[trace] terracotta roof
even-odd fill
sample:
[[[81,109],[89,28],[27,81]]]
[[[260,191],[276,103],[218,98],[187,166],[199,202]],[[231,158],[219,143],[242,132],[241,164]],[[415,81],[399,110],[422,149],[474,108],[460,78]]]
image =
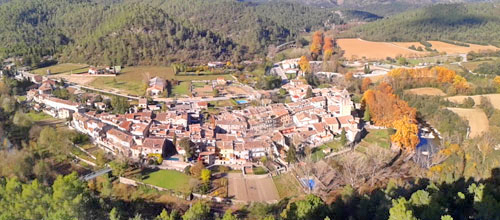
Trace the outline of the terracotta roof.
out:
[[[130,135],[117,129],[113,128],[106,133],[109,135],[115,136],[116,137],[122,141],[129,142],[133,141],[133,137]]]
[[[132,122],[130,121],[124,121],[120,123],[119,126],[120,127],[128,131],[130,131],[132,124]]]
[[[143,146],[144,148],[157,149],[162,149],[166,141],[166,138],[145,138],[144,143],[143,141]]]

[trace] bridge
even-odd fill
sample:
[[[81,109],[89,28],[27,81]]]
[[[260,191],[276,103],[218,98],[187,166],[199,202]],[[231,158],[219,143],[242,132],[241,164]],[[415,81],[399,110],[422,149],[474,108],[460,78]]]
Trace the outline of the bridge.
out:
[[[112,171],[112,169],[108,167],[102,169],[86,175],[81,177],[80,176],[80,180],[87,181],[97,178],[99,176],[103,175]]]

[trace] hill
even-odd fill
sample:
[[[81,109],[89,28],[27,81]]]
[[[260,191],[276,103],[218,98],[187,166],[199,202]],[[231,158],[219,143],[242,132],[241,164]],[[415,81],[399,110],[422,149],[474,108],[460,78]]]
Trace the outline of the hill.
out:
[[[401,12],[418,8],[435,4],[463,3],[480,2],[489,0],[243,0],[245,1],[258,3],[281,2],[287,2],[300,3],[306,5],[331,8],[348,9],[355,9],[363,11],[370,12],[376,14],[380,16],[384,16],[401,13]]]
[[[360,37],[364,39],[376,41],[414,41],[429,40],[460,41],[472,43],[500,45],[497,35],[500,31],[500,9],[496,3],[478,3],[476,4],[447,4],[435,5],[385,18],[365,25],[354,28],[348,32],[343,34],[346,37]]]
[[[315,29],[342,22],[338,15],[328,10],[291,3],[282,3],[257,4],[228,0],[215,0],[211,1],[195,0],[79,0],[12,0],[0,5],[0,26],[4,27],[0,34],[0,40],[3,44],[0,50],[0,57],[22,56],[27,65],[38,66],[42,56],[53,55],[60,61],[112,65],[165,64],[175,62],[199,63],[214,60],[241,60],[264,54],[269,44],[278,44],[295,39],[299,32]]]

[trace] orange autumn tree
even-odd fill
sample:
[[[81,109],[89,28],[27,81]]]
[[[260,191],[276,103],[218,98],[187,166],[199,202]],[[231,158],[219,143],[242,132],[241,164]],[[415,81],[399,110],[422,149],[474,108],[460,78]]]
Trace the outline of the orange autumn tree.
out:
[[[302,72],[306,73],[310,71],[310,65],[309,61],[306,56],[301,56],[300,60],[298,62],[299,66]]]
[[[367,77],[363,79],[361,88],[362,92],[366,91],[372,83],[371,79]]]
[[[323,42],[323,34],[321,31],[317,31],[313,33],[312,40],[310,48],[311,55],[314,57],[318,57],[320,55]]]
[[[349,72],[345,74],[345,80],[349,81],[353,79],[353,77],[354,77],[352,72]]]
[[[416,126],[416,109],[409,106],[407,102],[400,99],[393,93],[393,89],[388,83],[383,82],[375,89],[367,89],[363,96],[362,102],[366,109],[368,109],[370,113],[371,119],[377,126],[382,126],[396,128],[397,132],[394,140],[397,140],[396,144],[404,150],[410,151],[415,148],[417,141],[414,140],[415,135],[418,139],[418,126],[415,131],[414,126],[407,125],[406,122]],[[399,131],[399,129],[404,129],[402,128],[408,129]]]
[[[436,81],[443,84],[448,83],[452,85],[456,90],[460,92],[464,92],[470,88],[469,84],[465,78],[459,75],[454,71],[444,67],[433,67],[431,68],[424,68],[410,69],[400,68],[392,70],[388,73],[389,79],[392,85],[394,85],[396,89],[401,88],[400,86],[406,84],[414,82],[417,80],[420,82],[423,80],[428,81]]]
[[[393,122],[393,127],[397,132],[391,136],[391,141],[398,146],[403,150],[407,152],[413,152],[419,143],[418,131],[418,127],[416,123],[406,116],[402,116],[404,117],[400,119]]]
[[[431,70],[434,71],[436,73],[438,82],[445,83],[453,83],[453,81],[456,75],[456,72],[452,70],[442,67],[435,67]]]
[[[459,75],[456,75],[453,80],[453,85],[457,91],[463,92],[469,89],[470,87],[466,79],[463,77]]]
[[[493,81],[497,87],[498,92],[500,92],[500,76],[496,76]]]
[[[332,37],[326,37],[324,38],[323,53],[323,61],[325,61],[329,60],[332,55],[334,50],[333,51],[334,46],[333,39]]]

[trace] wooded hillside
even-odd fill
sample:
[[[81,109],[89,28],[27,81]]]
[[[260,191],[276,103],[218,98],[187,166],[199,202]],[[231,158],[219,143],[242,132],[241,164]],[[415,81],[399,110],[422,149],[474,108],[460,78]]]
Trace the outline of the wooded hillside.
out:
[[[500,31],[500,21],[498,18],[500,15],[500,9],[496,3],[480,3],[476,4],[457,4],[435,5],[413,11],[406,12],[379,20],[375,22],[354,28],[349,32],[343,35],[347,37],[360,37],[367,40],[382,41],[410,41],[433,40],[452,40],[472,43],[500,45],[497,35]]]
[[[35,66],[44,55],[56,55],[61,61],[81,62],[110,65],[165,64],[176,62],[186,62],[197,63],[215,60],[239,60],[265,54],[267,46],[271,44],[278,44],[295,39],[299,32],[320,28],[326,25],[341,22],[337,15],[327,10],[290,3],[282,4],[256,4],[225,0],[206,1],[198,0],[174,0],[170,1],[150,0],[143,1],[131,0],[116,1],[58,0],[13,0],[0,6],[0,26],[4,27],[0,35],[0,41],[4,42],[0,50],[0,57],[23,56],[29,65]]]

